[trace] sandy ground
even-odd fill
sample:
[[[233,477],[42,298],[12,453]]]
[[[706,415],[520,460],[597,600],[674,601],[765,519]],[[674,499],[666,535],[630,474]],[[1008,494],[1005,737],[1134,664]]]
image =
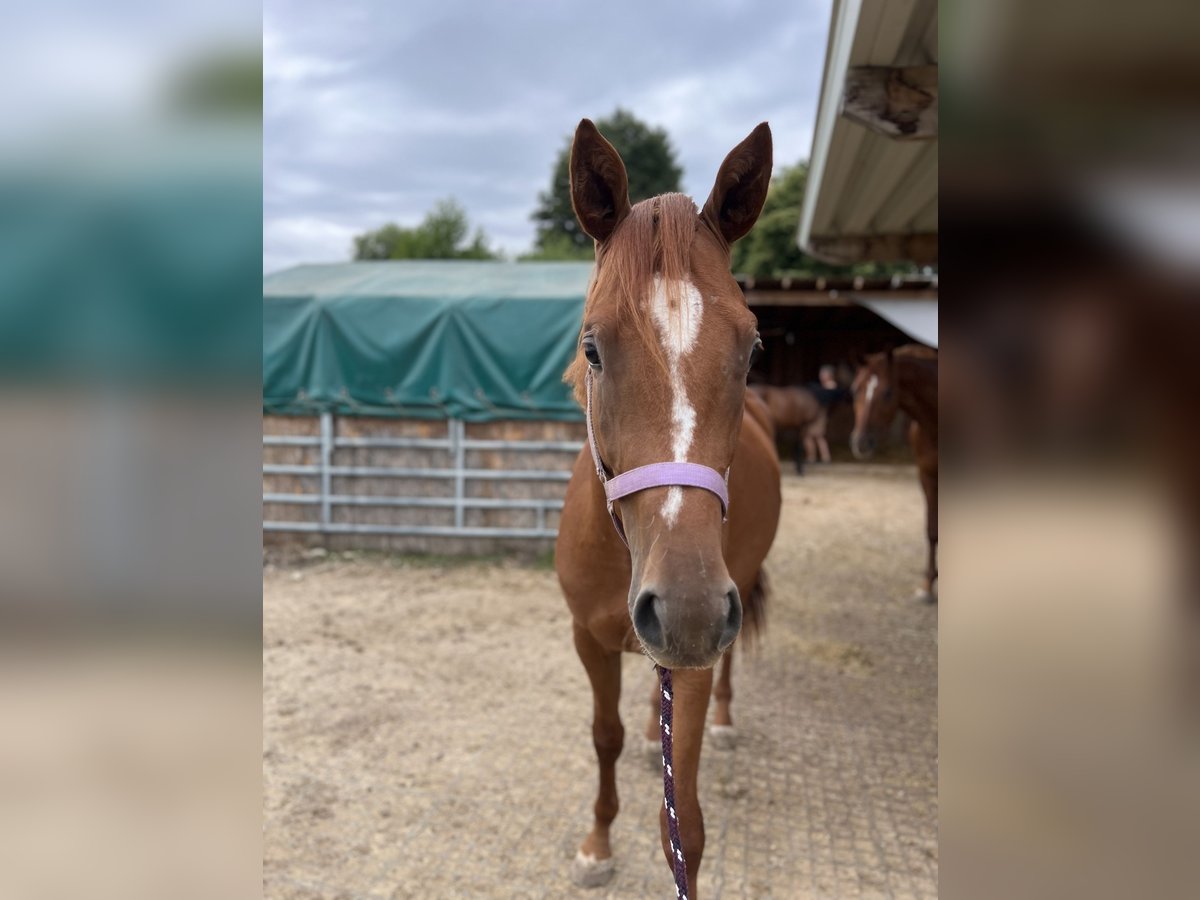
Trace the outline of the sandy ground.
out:
[[[569,863],[590,825],[596,773],[590,733],[591,693],[572,645],[568,614],[550,567],[515,563],[342,556],[267,566],[264,576],[264,882],[269,898],[534,897],[640,898],[673,896],[673,885],[659,846],[657,815],[662,786],[640,746],[653,676],[645,658],[626,656],[622,711],[628,738],[617,772],[622,809],[612,831],[617,874],[603,889],[579,890],[569,880]],[[708,839],[697,892],[702,898],[934,897],[937,889],[937,609],[911,599],[924,563],[923,500],[912,468],[833,466],[785,478],[783,524],[768,564],[773,590],[767,633],[757,652],[735,660],[733,717],[740,736],[736,750],[705,748],[700,782]]]

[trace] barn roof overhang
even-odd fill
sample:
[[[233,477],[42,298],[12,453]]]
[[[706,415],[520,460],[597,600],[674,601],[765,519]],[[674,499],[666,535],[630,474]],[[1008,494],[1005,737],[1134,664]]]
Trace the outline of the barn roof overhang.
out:
[[[938,222],[937,69],[937,0],[834,0],[806,190],[798,235],[799,246],[814,257],[834,263],[911,260],[920,264],[936,263]]]
[[[862,304],[863,298],[869,298],[873,303],[890,304],[921,302],[932,304],[935,310],[938,294],[938,275],[900,276],[884,278],[869,278],[860,276],[783,278],[758,279],[739,275],[737,279],[749,306],[843,306]]]
[[[933,347],[938,347],[938,278],[937,274],[883,278],[847,277],[819,277],[758,279],[739,275],[738,282],[750,307],[844,307],[857,306],[868,309],[912,338]]]

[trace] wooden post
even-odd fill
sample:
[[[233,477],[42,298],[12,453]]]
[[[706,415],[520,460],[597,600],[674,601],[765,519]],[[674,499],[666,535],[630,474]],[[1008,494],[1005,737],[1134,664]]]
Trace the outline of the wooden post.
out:
[[[325,411],[320,414],[320,520],[322,531],[327,531],[332,521],[331,512],[331,469],[334,440],[334,430],[332,413]]]
[[[450,419],[449,424],[453,450],[455,473],[454,481],[455,487],[455,528],[464,528],[465,512],[463,503],[465,495],[465,449],[464,445],[465,429],[465,424],[462,420]]]

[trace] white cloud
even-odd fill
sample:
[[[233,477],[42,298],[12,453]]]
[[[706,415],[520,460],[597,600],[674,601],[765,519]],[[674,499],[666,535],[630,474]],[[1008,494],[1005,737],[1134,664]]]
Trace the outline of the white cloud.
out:
[[[272,272],[302,262],[329,262],[344,261],[349,258],[353,236],[360,230],[350,225],[315,217],[276,217],[264,220],[264,272]]]
[[[317,0],[267,0],[264,23],[264,253],[273,265],[349,257],[349,237],[390,220],[412,225],[440,197],[455,196],[495,245],[511,255],[528,250],[534,231],[530,216],[566,138],[580,117],[601,118],[621,105],[652,124],[666,126],[685,172],[685,188],[702,201],[725,154],[761,120],[771,120],[778,164],[791,163],[808,155],[828,22],[829,0],[740,0],[692,17],[640,0],[611,0],[605,11],[611,21],[637,23],[637,31],[616,42],[598,39],[591,11],[573,6],[477,4],[466,0],[411,0],[399,14],[395,5],[377,0],[344,0],[335,6]]]

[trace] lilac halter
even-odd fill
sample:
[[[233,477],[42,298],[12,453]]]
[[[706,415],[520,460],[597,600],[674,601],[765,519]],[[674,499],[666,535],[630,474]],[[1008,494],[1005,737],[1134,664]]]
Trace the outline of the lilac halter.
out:
[[[595,437],[592,413],[592,373],[590,366],[585,375],[587,431],[590,449],[599,479],[605,490],[609,514],[622,541],[628,546],[624,528],[614,509],[614,502],[631,494],[655,487],[677,486],[698,487],[709,491],[717,496],[721,503],[723,519],[727,516],[729,502],[727,481],[728,472],[723,475],[716,470],[701,464],[685,462],[661,462],[638,467],[608,478]]]

